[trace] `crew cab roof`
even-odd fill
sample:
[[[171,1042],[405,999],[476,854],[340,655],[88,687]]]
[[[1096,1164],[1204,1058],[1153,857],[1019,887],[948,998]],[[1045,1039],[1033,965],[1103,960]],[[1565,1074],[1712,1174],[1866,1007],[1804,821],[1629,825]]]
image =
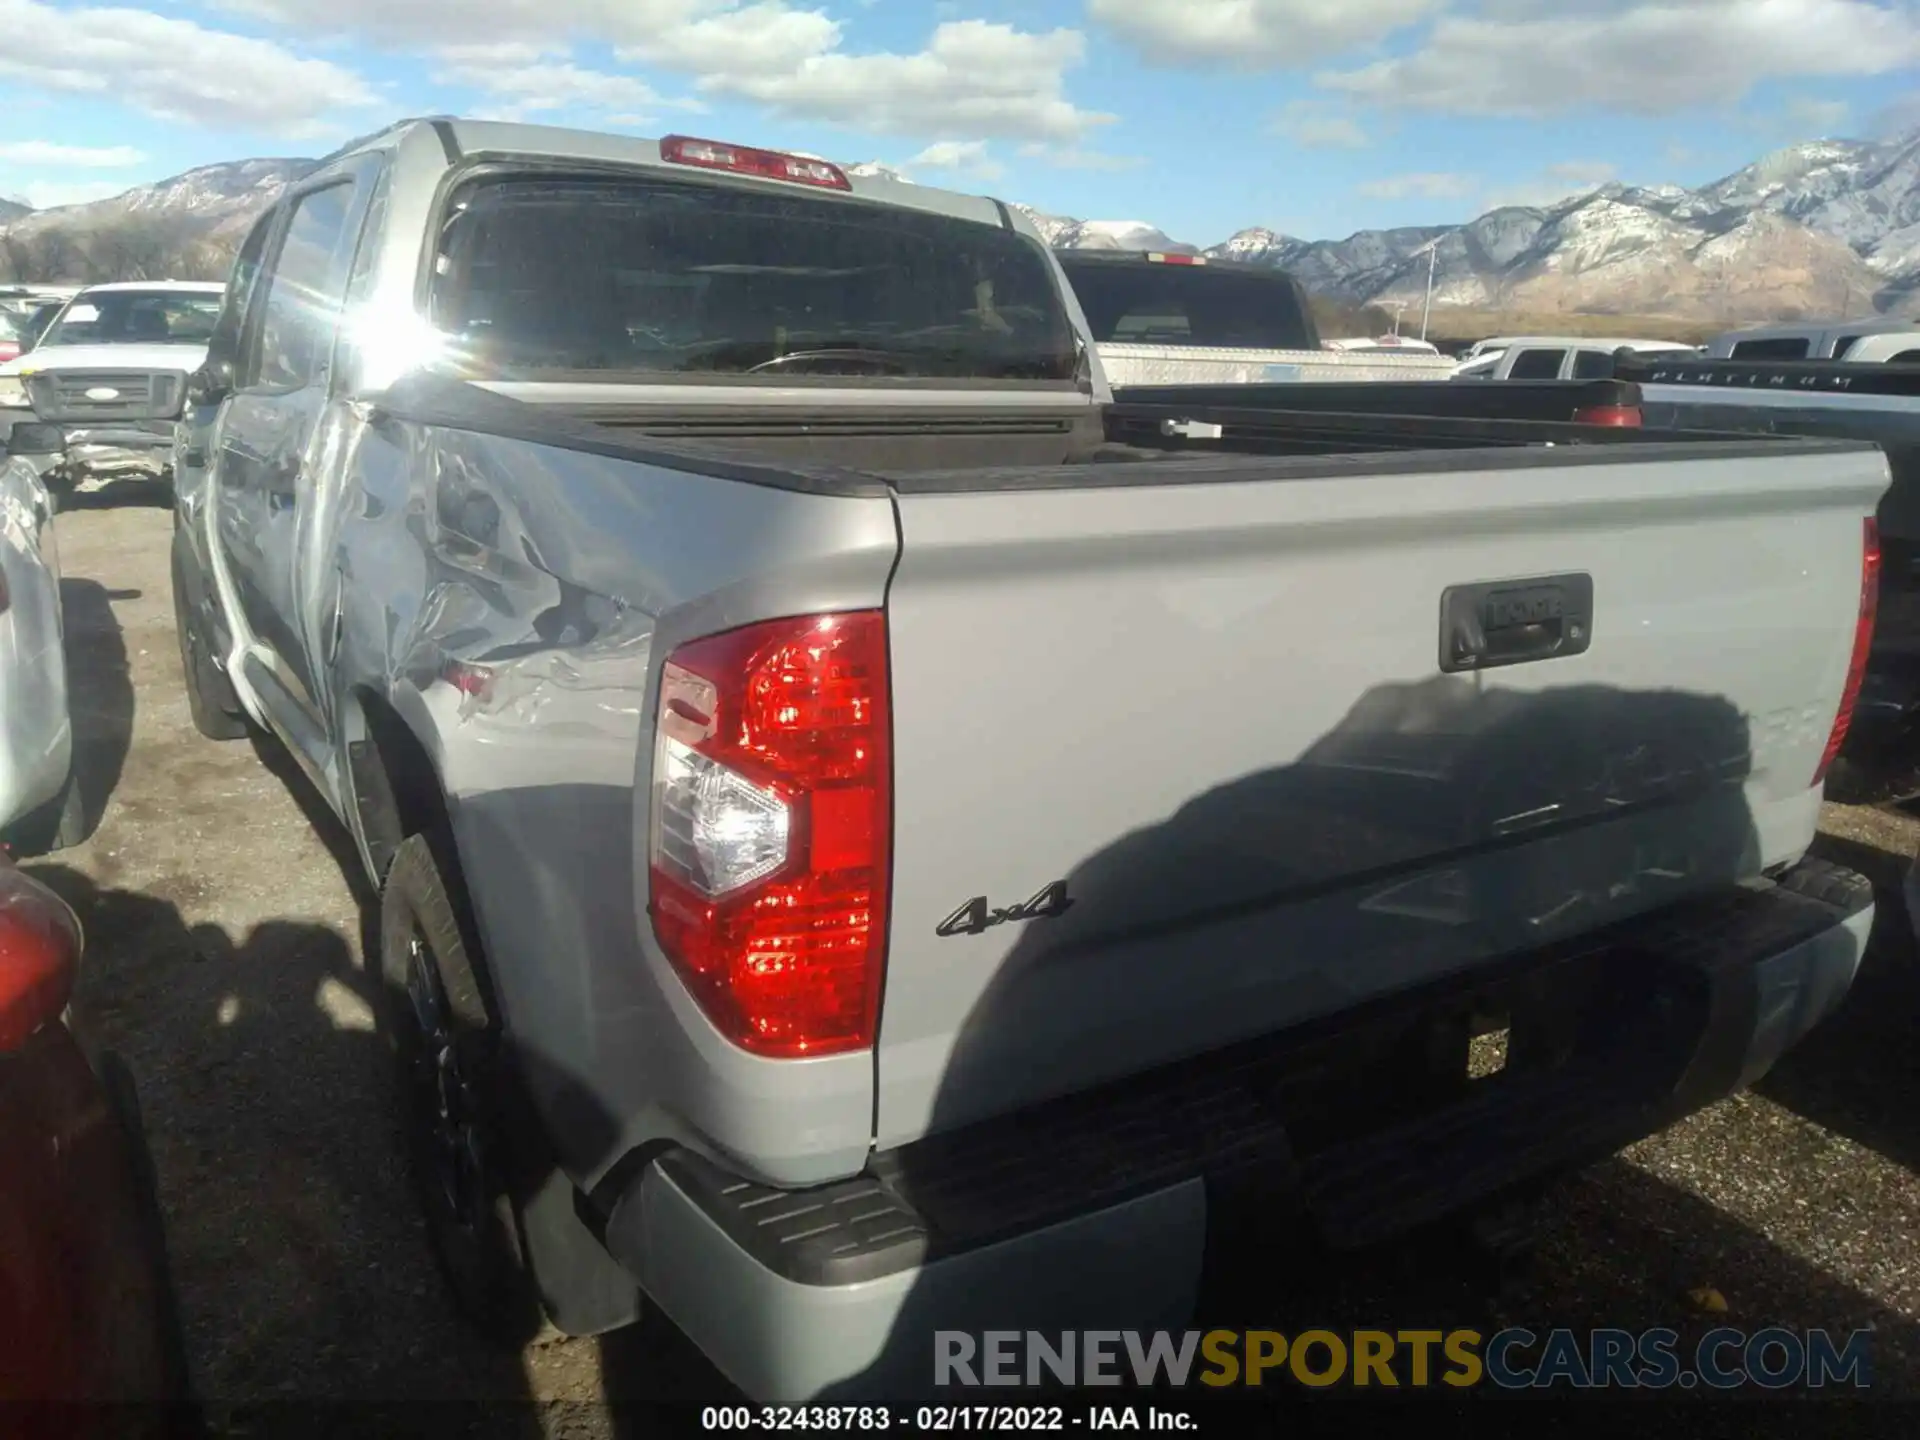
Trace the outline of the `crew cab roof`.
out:
[[[225,293],[225,282],[165,281],[110,282],[84,287],[77,295],[94,295],[121,292],[151,293],[156,292],[217,295]]]
[[[431,129],[451,158],[510,157],[514,159],[650,169],[682,179],[722,177],[663,159],[659,140],[553,126],[497,121],[437,117],[403,122],[329,158],[328,164],[365,151],[393,147],[419,131]],[[852,172],[846,165],[831,161],[848,176],[851,195],[903,208],[1031,232],[1004,204],[989,198]],[[725,181],[788,190],[794,188],[782,181],[728,173]],[[752,140],[713,136],[716,142],[792,154],[803,154]]]

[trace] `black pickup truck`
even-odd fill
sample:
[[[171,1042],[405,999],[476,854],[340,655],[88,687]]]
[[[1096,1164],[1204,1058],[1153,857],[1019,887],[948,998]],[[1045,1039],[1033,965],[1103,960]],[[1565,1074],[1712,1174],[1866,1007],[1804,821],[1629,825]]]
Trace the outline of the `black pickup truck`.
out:
[[[1856,364],[1843,361],[1757,361],[1654,357],[1623,352],[1615,356],[1615,377],[1640,389],[1641,422],[1645,427],[1863,440],[1878,444],[1887,454],[1893,480],[1877,512],[1882,561],[1877,611],[1868,668],[1846,754],[1855,781],[1868,780],[1876,788],[1920,791],[1920,364]]]

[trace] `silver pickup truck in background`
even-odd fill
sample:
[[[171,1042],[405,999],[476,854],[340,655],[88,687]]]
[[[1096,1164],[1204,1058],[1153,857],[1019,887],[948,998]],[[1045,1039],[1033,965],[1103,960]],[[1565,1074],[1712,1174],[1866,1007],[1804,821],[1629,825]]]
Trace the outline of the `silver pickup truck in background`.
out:
[[[728,144],[437,119],[385,131],[293,185],[245,241],[180,440],[173,587],[193,716],[211,737],[271,731],[342,819],[379,898],[377,966],[433,1242],[464,1309],[503,1340],[525,1339],[539,1310],[570,1334],[609,1330],[655,1303],[754,1399],[922,1393],[933,1380],[933,1329],[1183,1326],[1208,1257],[1233,1253],[1235,1215],[1289,1213],[1301,1243],[1362,1246],[1607,1153],[1756,1078],[1847,992],[1873,916],[1870,886],[1807,857],[1825,769],[1845,732],[1885,458],[1860,443],[1660,436],[1618,423],[1632,386],[1270,385],[1262,407],[1111,393],[1078,303],[1037,233],[1008,206]],[[1477,1033],[1506,1036],[1505,1067],[1484,1076],[1466,1058]]]

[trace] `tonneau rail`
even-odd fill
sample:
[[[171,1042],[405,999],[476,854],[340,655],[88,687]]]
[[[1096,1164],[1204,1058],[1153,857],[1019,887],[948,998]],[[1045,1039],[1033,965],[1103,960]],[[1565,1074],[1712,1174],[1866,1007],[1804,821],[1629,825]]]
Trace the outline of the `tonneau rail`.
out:
[[[1839,393],[1897,396],[1920,396],[1920,365],[1869,363],[1853,364],[1833,360],[1759,361],[1685,358],[1674,360],[1615,355],[1615,378],[1640,385],[1677,385],[1793,392]]]

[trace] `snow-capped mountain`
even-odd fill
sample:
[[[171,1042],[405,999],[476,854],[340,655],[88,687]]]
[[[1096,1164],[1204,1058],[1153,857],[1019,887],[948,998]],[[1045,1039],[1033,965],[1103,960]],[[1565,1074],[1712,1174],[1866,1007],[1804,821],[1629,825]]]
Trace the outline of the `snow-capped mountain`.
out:
[[[1251,227],[1201,251],[1145,220],[1082,220],[1018,205],[1053,246],[1199,253],[1289,269],[1311,290],[1343,303],[1419,303],[1426,292],[1431,244],[1435,303],[1480,309],[1577,310],[1738,319],[1867,308],[1920,315],[1920,134],[1918,130],[1884,142],[1821,140],[1791,147],[1699,189],[1608,184],[1545,207],[1501,207],[1460,225],[1361,231],[1337,241],[1305,239]],[[0,257],[38,254],[48,266],[71,261],[86,271],[110,270],[128,235],[161,236],[198,254],[210,274],[253,216],[319,161],[283,158],[245,160],[206,166],[107,200],[22,215],[0,203]],[[850,173],[913,182],[910,174],[874,161],[849,166]],[[119,245],[91,245],[90,236],[119,236]]]
[[[1288,268],[1311,290],[1348,303],[1419,303],[1427,288],[1429,243],[1435,243],[1434,303],[1488,309],[1613,311],[1736,318],[1777,316],[1792,312],[1863,310],[1870,302],[1888,312],[1920,314],[1920,129],[1889,142],[1819,141],[1791,147],[1701,188],[1609,184],[1545,207],[1503,207],[1461,225],[1358,232],[1340,241],[1312,241],[1253,226],[1204,249],[1205,255]],[[1142,249],[1184,249],[1142,222],[1088,222],[1030,212],[1051,244]]]
[[[94,229],[133,219],[157,219],[209,236],[241,228],[318,162],[310,159],[268,158],[213,164],[103,200],[30,213],[6,227],[9,232],[28,234],[53,226],[83,230]]]
[[[1083,221],[1046,214],[1016,202],[1013,207],[1031,219],[1049,245],[1059,248],[1112,249],[1182,253],[1197,253],[1198,246],[1174,240],[1161,230],[1144,221]]]

